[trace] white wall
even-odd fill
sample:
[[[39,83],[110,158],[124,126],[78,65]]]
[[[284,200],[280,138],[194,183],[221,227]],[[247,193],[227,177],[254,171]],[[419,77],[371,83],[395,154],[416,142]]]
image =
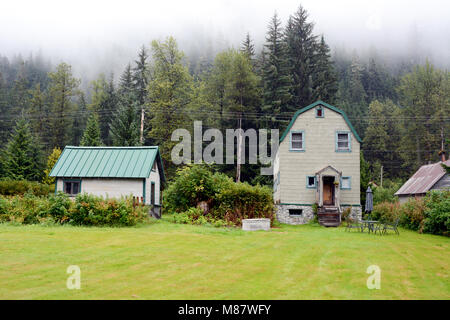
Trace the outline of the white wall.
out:
[[[99,196],[113,198],[119,198],[123,196],[128,196],[143,197],[143,179],[136,179],[92,178],[81,178],[81,192],[84,192]],[[57,182],[57,191],[63,191],[63,179],[58,177]]]

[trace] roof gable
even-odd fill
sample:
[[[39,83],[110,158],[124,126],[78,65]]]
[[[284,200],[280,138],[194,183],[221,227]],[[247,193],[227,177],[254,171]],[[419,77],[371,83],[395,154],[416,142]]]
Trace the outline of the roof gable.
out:
[[[50,173],[51,177],[81,177],[104,178],[145,178],[149,177],[153,165],[156,159],[160,171],[161,179],[165,182],[165,178],[158,146],[128,147],[86,147],[66,146],[58,160]]]
[[[353,134],[358,142],[361,142],[361,139],[352,125],[345,112],[339,109],[320,100],[319,100],[299,110],[295,113],[288,126],[284,132],[280,139],[280,144],[288,134],[291,128],[299,115],[319,105],[320,105],[329,109],[342,115],[345,121],[351,130]]]

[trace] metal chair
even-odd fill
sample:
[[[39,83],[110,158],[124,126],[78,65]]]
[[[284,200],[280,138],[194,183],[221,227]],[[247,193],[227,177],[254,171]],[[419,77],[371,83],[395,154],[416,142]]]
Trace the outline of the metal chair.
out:
[[[350,231],[352,229],[360,229],[358,230],[362,231],[362,224],[358,221],[352,220],[354,219],[347,218],[347,223],[345,231]]]
[[[383,223],[378,225],[375,231],[376,234],[376,231],[380,231],[380,235],[385,234],[387,234],[387,230],[393,230],[399,236],[398,225],[400,218],[397,218],[393,223],[389,222]]]

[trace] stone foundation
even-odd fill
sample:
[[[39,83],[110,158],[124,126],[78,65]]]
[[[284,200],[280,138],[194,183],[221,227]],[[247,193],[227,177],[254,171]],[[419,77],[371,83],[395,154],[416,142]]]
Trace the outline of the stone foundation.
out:
[[[349,216],[353,220],[361,221],[362,219],[362,211],[361,206],[341,206],[342,213],[345,209],[352,207],[351,208],[351,212]]]
[[[277,220],[281,223],[296,225],[301,224],[305,224],[314,218],[313,209],[312,211],[312,206],[292,205],[275,205],[276,211],[276,216]],[[302,210],[301,215],[291,215],[289,212],[290,209],[298,210]]]
[[[276,216],[277,220],[281,223],[295,225],[308,223],[310,220],[314,219],[314,214],[311,206],[305,205],[283,205],[277,204],[279,205],[275,205],[276,211]],[[350,218],[361,221],[362,217],[361,206],[341,206],[342,213],[346,208],[352,207],[351,208]],[[291,215],[289,210],[302,210],[301,215]]]

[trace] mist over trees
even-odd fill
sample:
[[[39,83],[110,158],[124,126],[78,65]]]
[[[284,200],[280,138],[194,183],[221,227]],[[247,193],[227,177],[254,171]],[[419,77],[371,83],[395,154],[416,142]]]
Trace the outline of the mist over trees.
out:
[[[216,53],[211,46],[206,46],[188,56],[180,49],[176,39],[171,37],[146,43],[136,50],[136,56],[117,76],[111,71],[100,74],[86,85],[74,75],[72,66],[63,62],[53,66],[41,55],[24,58],[20,55],[10,59],[0,55],[0,177],[42,180],[45,161],[55,147],[62,148],[67,145],[160,145],[165,168],[171,174],[176,170],[170,159],[170,150],[177,143],[170,140],[172,131],[180,127],[193,131],[193,120],[203,120],[203,129],[250,128],[278,128],[282,132],[296,111],[319,99],[334,105],[345,111],[363,140],[362,149],[367,166],[367,180],[378,180],[381,165],[387,178],[406,178],[423,163],[439,161],[438,154],[442,146],[449,151],[448,134],[450,130],[450,76],[448,71],[439,69],[429,61],[413,58],[414,53],[388,60],[378,54],[375,47],[363,53],[341,47],[330,50],[326,34],[317,34],[306,10],[301,6],[284,22],[275,14],[267,19],[266,33],[262,47],[257,47],[251,33],[244,33],[240,48],[227,48]],[[259,165],[243,165],[241,180],[252,182],[270,183],[271,178],[263,179],[259,176]],[[233,176],[235,168],[223,165],[216,168]],[[14,172],[15,163],[20,163],[21,169]]]

